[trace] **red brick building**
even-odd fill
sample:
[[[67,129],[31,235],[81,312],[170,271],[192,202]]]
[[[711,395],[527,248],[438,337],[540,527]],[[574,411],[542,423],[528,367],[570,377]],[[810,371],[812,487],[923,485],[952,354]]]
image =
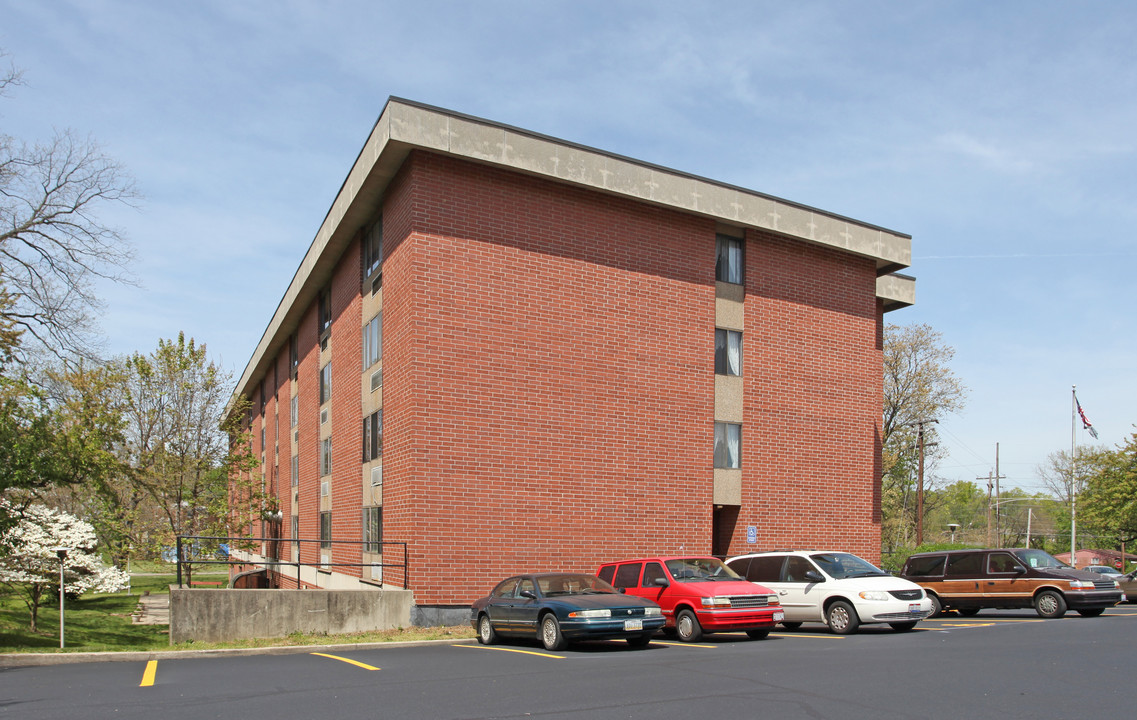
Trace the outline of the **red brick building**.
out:
[[[910,264],[910,237],[783,200],[476,118],[392,98],[388,102],[235,389],[252,400],[251,429],[266,489],[279,500],[281,520],[265,527],[282,538],[331,538],[330,548],[307,542],[298,549],[302,584],[335,587],[407,583],[421,612],[466,605],[510,572],[539,569],[594,570],[600,561],[660,553],[733,553],[783,547],[835,547],[879,559],[882,315],[913,302],[914,280],[894,273]],[[383,573],[358,565],[379,562],[378,546],[339,543],[381,540]],[[295,588],[297,571],[283,567],[275,583]],[[407,543],[406,571],[389,562],[402,548],[387,542]],[[292,542],[274,552],[283,561],[297,560]]]

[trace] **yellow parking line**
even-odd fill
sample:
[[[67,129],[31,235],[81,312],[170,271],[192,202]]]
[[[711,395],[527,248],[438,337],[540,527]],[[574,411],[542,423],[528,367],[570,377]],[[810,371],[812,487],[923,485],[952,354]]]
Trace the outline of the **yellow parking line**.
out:
[[[686,647],[705,648],[710,648],[712,649],[716,647],[715,645],[698,644],[685,642],[670,642],[654,640],[653,639],[652,644]]]
[[[155,680],[157,665],[157,660],[149,660],[146,665],[140,687],[148,687],[153,686]]]
[[[990,624],[1005,623],[1029,623],[1046,622],[1041,618],[1000,618],[996,617],[986,618],[955,618],[948,617],[944,618],[929,618],[922,621],[925,622],[946,623],[973,622],[978,622]]]
[[[834,635],[810,634],[800,634],[778,633],[771,633],[769,637],[801,638],[807,638],[833,640],[841,640],[848,639],[844,636]]]
[[[312,655],[333,659],[353,665],[367,670],[374,671],[381,670],[379,668],[346,658],[328,654],[313,652]]]
[[[954,628],[965,628],[988,627],[995,626],[995,623],[979,622],[970,623],[966,622],[956,622],[954,623],[944,623],[939,627]]]
[[[452,647],[461,647],[474,649],[493,650],[518,653],[550,658],[555,659],[565,659],[565,656],[555,655],[554,654],[530,651],[512,648],[478,645],[468,644],[470,645],[455,645]]]

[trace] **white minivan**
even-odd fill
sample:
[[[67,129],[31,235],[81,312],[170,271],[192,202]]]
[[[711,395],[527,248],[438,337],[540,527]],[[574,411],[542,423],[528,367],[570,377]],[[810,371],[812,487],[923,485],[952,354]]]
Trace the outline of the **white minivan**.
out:
[[[774,551],[743,555],[729,559],[726,564],[742,577],[766,587],[778,594],[784,613],[783,627],[795,629],[805,622],[825,623],[833,633],[852,634],[862,623],[886,623],[898,631],[908,631],[932,612],[932,603],[920,585],[891,575],[853,554],[833,551]]]

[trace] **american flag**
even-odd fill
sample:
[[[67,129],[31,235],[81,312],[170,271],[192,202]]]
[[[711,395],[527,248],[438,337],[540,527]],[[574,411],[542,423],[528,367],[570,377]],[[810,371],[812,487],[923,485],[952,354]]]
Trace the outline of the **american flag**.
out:
[[[1074,397],[1077,410],[1083,424],[1084,429],[1087,430],[1094,439],[1098,439],[1098,433],[1087,418],[1080,404],[1075,395]]]

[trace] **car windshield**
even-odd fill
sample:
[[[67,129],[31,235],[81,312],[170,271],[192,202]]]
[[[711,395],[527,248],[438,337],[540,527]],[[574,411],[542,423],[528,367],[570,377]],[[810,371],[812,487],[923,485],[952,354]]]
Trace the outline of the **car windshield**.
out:
[[[1013,552],[1019,559],[1030,568],[1069,568],[1071,567],[1044,551],[1035,549],[1023,549]]]
[[[548,597],[572,595],[614,593],[618,592],[614,587],[594,576],[583,574],[557,574],[540,576],[536,578],[537,583],[542,596]]]
[[[809,557],[826,573],[835,579],[841,579],[880,576],[887,576],[885,572],[857,556],[846,553],[817,553]]]
[[[717,558],[681,558],[666,561],[667,568],[674,579],[680,582],[698,582],[728,580],[741,580],[742,578]]]

